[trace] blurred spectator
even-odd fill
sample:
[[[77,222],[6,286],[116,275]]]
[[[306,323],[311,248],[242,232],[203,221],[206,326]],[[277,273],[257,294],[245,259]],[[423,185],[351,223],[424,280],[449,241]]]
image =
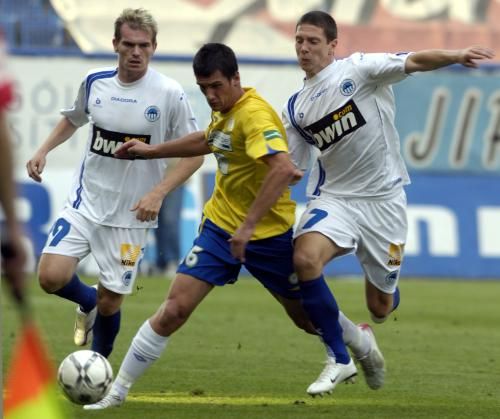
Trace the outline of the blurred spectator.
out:
[[[13,159],[11,147],[11,139],[6,116],[6,109],[13,97],[13,88],[12,83],[5,69],[5,46],[2,34],[0,30],[0,202],[5,218],[2,230],[1,239],[1,252],[2,266],[8,283],[12,288],[14,295],[21,300],[22,289],[24,282],[23,272],[26,255],[22,243],[22,230],[16,218],[14,205],[15,195],[15,190],[13,176]]]
[[[155,264],[156,266],[155,273],[163,274],[170,277],[174,277],[180,258],[180,227],[181,215],[184,192],[184,187],[180,186],[168,194],[164,200],[158,216],[158,228],[154,231],[156,242],[156,259]],[[175,162],[170,163],[167,170],[175,166]]]

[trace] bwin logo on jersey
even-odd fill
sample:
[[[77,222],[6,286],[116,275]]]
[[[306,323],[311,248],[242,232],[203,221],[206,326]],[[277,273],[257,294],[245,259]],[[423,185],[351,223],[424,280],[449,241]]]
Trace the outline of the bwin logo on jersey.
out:
[[[323,151],[339,141],[347,135],[352,133],[367,123],[353,100],[350,100],[340,108],[335,110],[309,126],[304,128],[313,138],[318,148]]]
[[[95,125],[94,124],[90,147],[90,151],[101,156],[114,158],[114,154],[117,148],[123,143],[133,139],[149,144],[150,143],[151,135],[123,133],[106,130]],[[131,159],[135,159],[132,156]]]
[[[160,116],[160,111],[158,107],[153,105],[154,106],[150,106],[145,110],[144,115],[147,120],[151,122],[154,122],[158,120]]]
[[[350,96],[354,93],[356,89],[356,85],[354,81],[351,79],[346,79],[344,80],[343,80],[340,86],[340,92],[345,96]]]

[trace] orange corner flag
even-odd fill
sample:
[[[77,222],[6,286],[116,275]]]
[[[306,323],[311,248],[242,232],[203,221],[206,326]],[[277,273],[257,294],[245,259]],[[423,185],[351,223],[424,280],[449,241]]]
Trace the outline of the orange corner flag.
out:
[[[29,321],[22,326],[22,335],[13,352],[9,373],[6,382],[6,392],[4,396],[4,419],[66,419],[68,416],[59,401],[56,389],[55,373],[52,363],[48,357],[35,325]]]

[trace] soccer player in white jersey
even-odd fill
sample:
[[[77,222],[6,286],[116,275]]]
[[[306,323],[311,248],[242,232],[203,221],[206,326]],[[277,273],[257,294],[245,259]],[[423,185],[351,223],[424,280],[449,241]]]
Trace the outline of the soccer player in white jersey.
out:
[[[295,46],[299,64],[305,73],[304,87],[292,96],[282,112],[292,158],[297,166],[305,171],[316,157],[308,189],[310,200],[295,233],[294,264],[302,291],[305,307],[315,327],[320,330],[325,341],[338,338],[324,370],[308,390],[313,395],[331,391],[336,384],[352,374],[354,366],[340,336],[349,347],[354,342],[361,342],[353,354],[360,361],[368,385],[375,390],[384,383],[384,359],[376,344],[371,328],[367,324],[356,326],[339,311],[335,300],[323,277],[323,267],[333,259],[351,252],[356,254],[365,274],[366,302],[374,322],[382,323],[399,304],[398,282],[407,230],[405,185],[409,184],[409,177],[400,152],[399,138],[394,123],[395,105],[391,84],[401,81],[410,73],[431,70],[457,63],[469,67],[477,67],[476,60],[494,57],[491,49],[475,46],[460,50],[426,50],[413,53],[392,54],[388,53],[367,54],[357,53],[344,59],[335,59],[337,29],[335,21],[329,14],[314,10],[301,17],[296,25]],[[329,311],[332,317],[320,315]]]
[[[132,292],[139,262],[142,256],[148,228],[156,227],[156,218],[164,197],[199,168],[203,161],[203,157],[183,158],[169,175],[165,176],[166,160],[122,160],[114,158],[114,151],[121,144],[131,139],[136,139],[149,144],[157,144],[199,130],[181,85],[148,66],[156,48],[157,25],[150,13],[142,9],[125,9],[116,20],[113,47],[118,56],[118,67],[91,70],[82,83],[73,107],[62,111],[63,117],[27,165],[28,175],[39,183],[46,163],[46,154],[70,138],[79,127],[90,123],[86,151],[75,174],[73,186],[65,207],[51,230],[39,264],[38,272],[40,285],[47,292],[78,303],[74,340],[76,345],[85,346],[93,330],[92,349],[107,357],[111,353],[115,339],[120,327],[120,307],[124,297]],[[79,261],[91,252],[99,267],[99,282],[97,290],[81,282],[75,271]]]

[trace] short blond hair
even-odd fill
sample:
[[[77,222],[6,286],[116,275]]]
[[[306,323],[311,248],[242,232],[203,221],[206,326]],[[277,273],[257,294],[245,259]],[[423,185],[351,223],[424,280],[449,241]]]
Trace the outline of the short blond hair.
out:
[[[134,30],[140,29],[151,33],[152,37],[152,43],[155,44],[157,36],[158,28],[157,23],[150,13],[146,10],[141,8],[135,9],[125,8],[115,22],[115,28],[114,37],[118,42],[121,38],[121,28],[124,23],[128,24]]]

